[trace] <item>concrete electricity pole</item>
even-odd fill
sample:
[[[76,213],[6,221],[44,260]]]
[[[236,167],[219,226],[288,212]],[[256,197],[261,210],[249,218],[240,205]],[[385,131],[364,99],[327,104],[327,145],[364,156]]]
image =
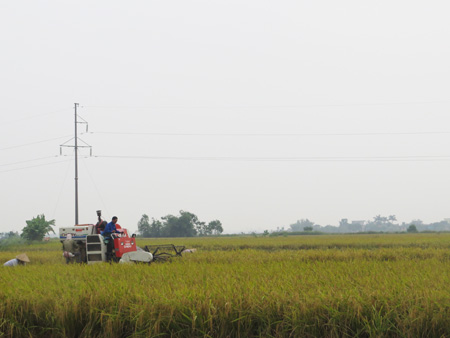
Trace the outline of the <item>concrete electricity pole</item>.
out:
[[[74,124],[75,128],[74,132],[75,136],[70,140],[60,145],[60,155],[62,155],[62,147],[69,147],[74,148],[75,160],[75,225],[79,225],[79,217],[78,196],[78,148],[90,148],[90,154],[92,157],[92,147],[85,142],[78,138],[78,124],[86,124],[86,133],[88,130],[88,123],[78,115],[77,110],[79,103],[74,103]],[[73,140],[74,140],[74,145],[66,144]],[[85,145],[78,145],[79,140]],[[78,121],[79,118],[83,121]]]

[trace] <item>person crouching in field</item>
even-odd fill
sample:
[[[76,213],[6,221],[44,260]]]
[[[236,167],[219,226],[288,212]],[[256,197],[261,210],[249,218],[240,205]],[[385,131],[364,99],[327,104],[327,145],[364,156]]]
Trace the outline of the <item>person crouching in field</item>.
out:
[[[9,266],[26,265],[26,263],[30,262],[30,261],[26,254],[24,253],[16,256],[16,258],[10,260],[5,263],[4,262],[4,266]]]
[[[79,256],[80,255],[79,248],[78,244],[72,239],[72,235],[71,234],[67,234],[66,238],[63,243],[63,255],[66,259],[66,263],[68,264],[72,264],[77,262],[77,256]]]

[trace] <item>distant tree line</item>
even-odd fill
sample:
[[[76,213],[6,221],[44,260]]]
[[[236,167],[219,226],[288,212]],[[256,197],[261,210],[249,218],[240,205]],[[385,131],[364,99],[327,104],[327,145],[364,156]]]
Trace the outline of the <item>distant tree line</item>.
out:
[[[155,219],[150,220],[148,215],[144,214],[138,222],[138,232],[140,236],[145,237],[186,237],[219,235],[223,232],[222,223],[218,220],[214,220],[208,223],[200,221],[195,214],[181,210],[179,216],[171,215],[161,217],[161,220]]]
[[[418,218],[407,223],[403,222],[399,224],[395,215],[384,216],[376,215],[371,220],[363,221],[353,221],[349,222],[348,219],[341,219],[338,226],[327,225],[323,226],[316,224],[308,219],[301,219],[290,225],[286,228],[282,227],[272,232],[272,234],[283,233],[296,233],[301,232],[314,234],[315,233],[347,233],[370,232],[429,232],[450,231],[450,219],[445,219],[441,221],[427,224]],[[196,215],[190,212],[181,210],[177,216],[173,215],[162,216],[160,220],[153,218],[150,220],[148,215],[144,214],[138,222],[138,232],[141,237],[187,237],[220,235],[223,231],[222,223],[218,220],[213,220],[208,223],[200,221]],[[0,233],[0,247],[5,245],[14,243],[20,240],[31,241],[41,241],[45,235],[51,232],[55,233],[53,227],[55,224],[55,220],[46,220],[45,215],[41,214],[27,221],[20,235],[14,231]],[[265,230],[263,235],[268,236],[270,231]]]
[[[277,228],[276,232],[296,232],[303,231],[307,232],[340,233],[376,232],[412,232],[435,231],[450,231],[450,218],[442,221],[425,224],[420,218],[407,223],[403,222],[399,224],[395,215],[384,216],[376,215],[371,220],[363,221],[350,221],[347,219],[341,219],[338,226],[327,225],[323,226],[316,224],[308,219],[301,219],[292,224],[287,227]]]
[[[207,223],[202,221],[193,213],[181,210],[177,216],[173,215],[162,216],[160,220],[152,218],[151,221],[145,213],[138,222],[138,233],[144,237],[185,237],[204,236],[219,235],[224,231],[220,220],[214,220]],[[46,220],[45,215],[41,214],[31,219],[26,221],[26,225],[22,230],[21,234],[12,231],[0,233],[0,248],[4,246],[9,245],[23,241],[40,241],[51,232],[55,233],[53,227],[55,224],[55,220]]]
[[[18,232],[10,231],[8,232],[1,232],[0,235],[0,240],[3,239],[7,239],[16,237],[20,237]]]

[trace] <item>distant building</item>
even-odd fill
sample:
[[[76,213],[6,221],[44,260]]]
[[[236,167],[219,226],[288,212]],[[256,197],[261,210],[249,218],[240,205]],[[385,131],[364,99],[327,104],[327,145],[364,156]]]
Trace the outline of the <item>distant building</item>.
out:
[[[353,220],[351,223],[351,225],[353,229],[353,231],[358,232],[366,231],[365,230],[365,221],[363,220]]]
[[[355,220],[350,223],[353,225],[359,225],[363,226],[365,223],[365,221],[363,220]]]

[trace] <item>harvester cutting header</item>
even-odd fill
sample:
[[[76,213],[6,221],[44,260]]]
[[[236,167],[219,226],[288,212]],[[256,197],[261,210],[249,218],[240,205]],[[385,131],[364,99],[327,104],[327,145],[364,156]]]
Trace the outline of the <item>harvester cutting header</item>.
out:
[[[63,251],[68,263],[75,258],[77,262],[91,264],[103,262],[118,262],[125,263],[134,262],[149,263],[159,261],[164,261],[171,257],[181,256],[185,246],[176,246],[172,244],[164,245],[152,245],[141,248],[137,247],[135,235],[130,236],[127,229],[121,227],[117,222],[118,218],[115,216],[109,224],[101,219],[101,210],[97,211],[98,220],[97,224],[84,224],[61,228],[59,230],[59,235],[60,239],[63,244]],[[80,250],[72,250],[64,244],[71,241],[72,239]]]

